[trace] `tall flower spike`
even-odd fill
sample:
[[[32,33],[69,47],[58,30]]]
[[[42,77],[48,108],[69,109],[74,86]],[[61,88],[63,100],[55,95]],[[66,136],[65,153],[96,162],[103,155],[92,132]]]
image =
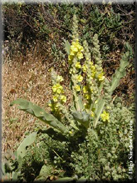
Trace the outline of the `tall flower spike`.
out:
[[[97,84],[95,80],[94,76],[96,72],[95,66],[94,65],[92,61],[91,60],[91,55],[89,50],[87,41],[85,40],[83,43],[84,49],[84,53],[86,60],[82,68],[83,68],[83,72],[85,72],[86,76],[86,86],[83,87],[83,89],[84,97],[85,97],[87,101],[86,107],[87,109],[87,105],[89,109],[91,107],[91,103],[94,103],[96,99],[97,95],[97,92],[95,91],[98,91]]]
[[[74,58],[78,59],[76,60],[78,61],[83,58],[83,54],[82,51],[83,53],[83,48],[80,44],[79,41],[78,26],[78,21],[76,15],[74,15],[73,18],[72,34],[71,37],[72,35],[72,43],[70,47],[70,52],[68,56],[68,61],[71,67],[74,61]],[[79,67],[80,69],[80,66],[76,67],[78,68]]]
[[[93,55],[95,60],[95,64],[99,65],[98,66],[99,72],[102,67],[102,63],[100,51],[100,47],[99,43],[98,36],[96,33],[93,37],[93,45],[94,47],[92,51],[93,51]]]
[[[99,43],[98,36],[96,33],[93,38],[93,42],[94,48],[92,50],[93,56],[95,61],[96,71],[97,71],[95,77],[96,75],[96,77],[100,84],[104,79],[105,79],[102,67],[102,61],[100,51],[100,47]]]
[[[73,18],[72,36],[72,40],[73,38],[70,48],[70,53],[68,57],[68,61],[70,65],[70,72],[72,85],[71,84],[74,100],[74,104],[77,110],[78,110],[80,105],[79,104],[79,96],[78,98],[79,93],[81,90],[80,83],[82,82],[83,78],[81,75],[81,66],[80,61],[83,57],[83,52],[84,50],[79,41],[78,26],[78,21],[76,15],[74,15]]]
[[[79,40],[78,27],[78,21],[76,15],[74,14],[73,18],[73,22],[72,33],[72,37],[73,41],[78,41]]]

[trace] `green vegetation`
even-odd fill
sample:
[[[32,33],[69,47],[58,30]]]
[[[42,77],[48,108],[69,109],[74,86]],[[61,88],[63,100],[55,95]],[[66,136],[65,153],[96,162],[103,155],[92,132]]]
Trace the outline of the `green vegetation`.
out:
[[[122,78],[126,75],[126,71],[130,65],[130,60],[133,56],[132,49],[130,45],[126,43],[121,56],[120,65],[109,80],[103,68],[103,59],[105,59],[104,55],[101,54],[100,47],[99,36],[106,36],[102,27],[101,32],[96,33],[97,27],[94,28],[95,33],[91,31],[92,38],[90,43],[88,36],[82,35],[79,30],[78,20],[75,13],[79,15],[76,7],[73,16],[72,32],[69,36],[69,40],[65,40],[65,49],[68,55],[66,57],[68,61],[67,63],[69,70],[67,74],[70,82],[71,95],[73,96],[72,101],[66,106],[67,98],[62,83],[64,79],[51,67],[52,91],[52,98],[49,103],[50,113],[45,112],[45,110],[37,105],[33,104],[29,101],[24,99],[18,99],[12,102],[11,105],[17,104],[20,110],[22,110],[34,116],[45,123],[46,123],[44,129],[39,128],[34,132],[29,134],[21,143],[14,154],[15,155],[14,159],[10,158],[3,166],[4,176],[6,176],[12,180],[25,180],[31,182],[35,180],[93,180],[128,180],[129,178],[128,170],[129,166],[128,157],[130,151],[129,147],[130,143],[129,139],[130,123],[132,121],[134,127],[134,120],[135,122],[134,104],[131,104],[130,107],[124,105],[121,98],[113,96],[114,91],[119,85],[121,77]],[[120,19],[112,16],[112,20],[108,21],[103,17],[102,19],[106,22],[107,28],[116,28],[121,26]],[[93,5],[96,19],[101,18],[97,9]],[[110,36],[109,42],[113,37]],[[66,8],[65,4],[62,8]],[[81,23],[85,23],[84,19]],[[94,19],[92,24],[95,24]],[[70,25],[68,21],[66,24]],[[108,31],[106,33],[110,35]],[[116,23],[111,23],[112,21]]]
[[[57,50],[62,51],[63,49],[62,40],[60,39],[64,38],[71,41],[70,35],[71,29],[71,20],[75,12],[79,18],[79,32],[81,36],[82,41],[86,39],[89,45],[93,44],[92,43],[92,38],[95,33],[98,34],[101,46],[103,57],[111,51],[123,47],[122,39],[129,41],[134,45],[133,35],[128,36],[128,32],[134,29],[135,26],[133,10],[135,9],[134,4],[124,5],[105,5],[101,4],[97,5],[87,4],[56,4],[26,4],[24,3],[20,4],[14,3],[10,4],[6,3],[3,6],[5,33],[6,39],[12,39],[12,41],[18,41],[18,44],[16,50],[19,49],[23,51],[26,47],[30,47],[32,43],[37,40],[41,41],[41,44],[48,43],[52,48],[52,44],[56,44]],[[130,16],[126,16],[128,13],[131,9]],[[47,46],[45,45],[43,49],[46,51]],[[11,54],[15,54],[11,48]],[[135,34],[132,31],[131,34]],[[10,46],[13,47],[12,43]],[[128,23],[130,25],[127,27]],[[28,43],[26,46],[26,42]]]

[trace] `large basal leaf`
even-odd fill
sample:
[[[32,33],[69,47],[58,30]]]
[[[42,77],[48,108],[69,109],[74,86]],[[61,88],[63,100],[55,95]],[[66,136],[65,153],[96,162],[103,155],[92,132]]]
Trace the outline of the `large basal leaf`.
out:
[[[11,104],[11,106],[15,104],[18,104],[19,105],[19,109],[24,111],[36,117],[49,125],[59,131],[63,133],[66,133],[67,131],[66,127],[56,118],[51,114],[45,112],[45,110],[40,107],[36,105],[35,105],[29,101],[27,100],[22,99],[18,99],[14,101]]]
[[[37,132],[34,132],[32,133],[25,138],[20,145],[17,150],[17,159],[19,159],[21,157],[22,158],[26,155],[27,147],[31,145],[35,140],[37,135]]]

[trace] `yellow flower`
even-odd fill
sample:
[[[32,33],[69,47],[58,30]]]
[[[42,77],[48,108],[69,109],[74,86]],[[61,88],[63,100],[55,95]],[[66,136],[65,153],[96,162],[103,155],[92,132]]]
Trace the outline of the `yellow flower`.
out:
[[[91,66],[91,70],[93,76],[94,74],[95,76],[96,70],[95,66]]]
[[[71,46],[72,50],[75,48],[77,48],[77,52],[79,49],[79,51],[83,51],[83,47],[80,45],[79,41],[74,41],[76,42],[73,41]]]
[[[85,50],[83,48],[79,43],[78,47],[79,51],[83,52]]]
[[[91,85],[90,90],[91,93],[93,91],[93,87]]]
[[[47,105],[50,107],[52,107],[52,104],[50,103]]]
[[[77,81],[80,82],[82,82],[83,78],[81,75],[78,75],[77,77]]]
[[[91,68],[91,76],[94,77],[96,73],[96,69],[94,65],[92,65]]]
[[[87,100],[91,98],[90,97],[89,94],[86,94],[85,97]]]
[[[58,103],[55,103],[53,104],[51,109],[53,110],[51,111],[58,111],[59,107]]]
[[[79,43],[78,39],[77,41],[73,41],[72,44],[73,46],[78,48],[79,44]]]
[[[70,47],[70,54],[68,58],[69,61],[73,59],[74,55],[78,54],[77,55],[78,59],[82,59],[83,58],[83,54],[82,53],[80,53],[84,51],[82,46],[80,44],[78,40],[74,41],[73,41],[71,46]]]
[[[91,62],[90,60],[89,64],[92,68],[93,65],[94,68],[93,64],[92,60]]]
[[[96,100],[95,103],[96,105],[98,102],[98,100]]]
[[[76,42],[79,42],[77,41],[73,41],[72,44],[74,46]]]
[[[72,69],[71,70],[70,68],[69,73],[72,74]]]
[[[105,121],[109,121],[109,113],[105,112],[107,111],[102,111],[104,112],[101,114],[101,118],[105,123]]]
[[[92,117],[96,116],[95,115],[93,111],[91,111],[91,115],[90,113],[91,117]]]
[[[94,71],[96,70],[95,66],[91,64],[91,70]]]
[[[57,93],[59,94],[63,93],[63,90],[59,88],[58,90],[57,88]]]
[[[75,54],[75,52],[71,50],[70,52],[70,56],[74,56]]]
[[[63,77],[58,75],[56,80],[58,81],[56,82],[62,82],[64,80]]]
[[[79,52],[77,54],[78,59],[82,59],[83,57],[83,53]]]
[[[73,40],[72,45],[76,46],[79,42],[78,40],[75,41],[74,42]]]
[[[93,72],[91,75],[92,80],[95,76],[96,72]]]
[[[53,97],[53,101],[56,102],[58,101],[58,98],[55,94]]]
[[[58,106],[55,105],[54,109],[57,111],[58,110]]]
[[[66,96],[62,95],[61,94],[60,98],[62,102],[66,103]]]
[[[81,68],[80,62],[76,62],[75,67],[79,69]]]
[[[72,53],[74,53],[78,52],[78,47],[77,49],[76,45],[71,45],[70,49]]]
[[[69,55],[68,58],[69,61],[72,61],[73,57],[72,55]]]
[[[103,81],[105,78],[103,75],[103,73],[100,73],[98,76],[99,81]]]
[[[87,65],[83,65],[82,68],[84,73],[85,72],[87,71]]]
[[[52,89],[55,94],[55,92],[59,94],[62,92],[63,92],[63,87],[58,83],[54,85],[53,85]]]
[[[71,74],[76,74],[77,70],[73,67],[73,69],[71,68],[69,72]]]
[[[83,93],[87,93],[88,92],[88,88],[89,87],[85,86],[83,88]]]
[[[74,87],[77,92],[79,92],[80,91],[80,87],[81,86],[77,85]]]

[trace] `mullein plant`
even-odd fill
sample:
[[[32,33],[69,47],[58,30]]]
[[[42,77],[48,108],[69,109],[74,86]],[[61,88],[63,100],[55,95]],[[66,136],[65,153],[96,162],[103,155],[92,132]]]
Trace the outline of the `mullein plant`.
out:
[[[20,109],[29,113],[46,123],[49,127],[45,132],[50,136],[57,140],[62,141],[73,142],[81,142],[76,139],[86,139],[88,155],[89,159],[85,162],[89,164],[88,168],[87,173],[90,176],[93,171],[91,166],[93,157],[92,155],[101,150],[97,150],[99,138],[98,136],[103,134],[104,125],[109,126],[114,125],[114,117],[113,112],[114,104],[114,99],[112,99],[112,95],[114,90],[119,84],[120,79],[125,76],[127,67],[129,63],[128,60],[132,54],[132,50],[130,46],[126,43],[126,50],[122,57],[120,61],[120,66],[113,75],[111,80],[108,80],[103,70],[99,42],[97,33],[92,38],[93,47],[90,54],[88,43],[85,39],[82,45],[78,32],[78,21],[76,15],[74,15],[73,18],[72,40],[71,44],[67,44],[66,48],[68,55],[69,72],[70,80],[70,86],[72,91],[73,99],[73,103],[66,106],[67,98],[64,90],[62,85],[63,77],[58,75],[56,71],[52,67],[51,71],[52,87],[52,98],[48,105],[51,109],[51,113],[46,113],[45,110],[36,105],[35,105],[28,101],[23,99],[18,99],[12,102],[11,105],[18,104]],[[26,147],[28,144],[25,146],[20,145],[17,151],[17,156],[24,157],[26,152]],[[96,151],[93,151],[93,147],[95,147]],[[29,145],[32,143],[28,140]],[[36,138],[36,134],[35,136],[32,138]],[[22,151],[25,154],[21,154]],[[87,157],[87,154],[84,155]],[[77,154],[75,158],[77,158]]]
[[[92,52],[90,53],[88,44],[86,40],[81,45],[78,30],[78,20],[75,14],[73,18],[72,40],[71,45],[68,45],[68,55],[69,73],[71,81],[71,88],[73,96],[73,104],[69,105],[72,107],[66,107],[65,104],[67,100],[63,87],[60,83],[64,80],[63,77],[58,75],[53,68],[51,69],[52,89],[53,97],[49,104],[52,114],[48,114],[39,107],[35,105],[30,102],[23,99],[18,99],[15,101],[13,101],[11,105],[15,104],[19,104],[19,108],[37,117],[52,127],[56,130],[56,126],[61,133],[64,128],[64,135],[67,136],[74,134],[83,129],[86,131],[91,126],[95,129],[99,121],[106,122],[110,122],[111,120],[110,105],[109,105],[112,99],[112,95],[114,90],[119,84],[120,79],[125,75],[126,68],[128,65],[128,60],[130,56],[131,52],[131,48],[127,43],[127,49],[125,53],[124,53],[120,62],[120,66],[112,77],[112,80],[110,81],[105,77],[104,72],[102,66],[102,60],[100,50],[99,42],[97,33],[93,36],[93,45]],[[58,128],[57,125],[54,121],[58,121]],[[50,116],[50,120],[46,117]]]

